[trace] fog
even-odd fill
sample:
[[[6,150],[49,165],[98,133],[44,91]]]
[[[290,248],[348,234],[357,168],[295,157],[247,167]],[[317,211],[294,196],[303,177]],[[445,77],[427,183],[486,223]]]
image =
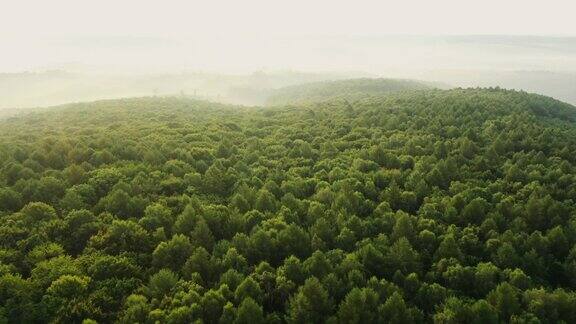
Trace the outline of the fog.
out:
[[[575,7],[570,1],[550,1],[545,4],[515,0],[502,3],[490,0],[477,5],[454,1],[442,1],[433,4],[413,0],[400,3],[388,1],[360,1],[347,3],[330,1],[292,1],[288,3],[252,0],[240,3],[223,1],[169,1],[163,2],[131,1],[90,3],[58,0],[49,3],[28,1],[10,3],[0,14],[0,108],[40,107],[70,102],[134,96],[167,95],[185,95],[210,100],[249,105],[262,105],[270,90],[299,83],[359,77],[409,78],[440,82],[452,87],[497,86],[544,94],[576,104],[576,28],[571,17]]]

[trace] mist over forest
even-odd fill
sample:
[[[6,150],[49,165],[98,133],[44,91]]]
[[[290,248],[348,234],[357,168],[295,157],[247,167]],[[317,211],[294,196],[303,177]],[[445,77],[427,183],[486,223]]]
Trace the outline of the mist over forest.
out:
[[[313,37],[294,39],[267,40],[249,39],[239,49],[236,43],[196,40],[178,41],[161,38],[118,37],[75,40],[54,44],[75,55],[74,60],[63,54],[59,63],[38,62],[38,66],[26,70],[0,74],[0,108],[15,108],[45,106],[74,102],[135,96],[182,95],[229,103],[248,105],[263,105],[273,89],[304,83],[362,77],[383,78],[403,78],[442,83],[444,87],[479,87],[496,86],[547,95],[576,104],[576,37],[514,36],[396,36],[373,37]],[[233,57],[222,57],[233,52]]]

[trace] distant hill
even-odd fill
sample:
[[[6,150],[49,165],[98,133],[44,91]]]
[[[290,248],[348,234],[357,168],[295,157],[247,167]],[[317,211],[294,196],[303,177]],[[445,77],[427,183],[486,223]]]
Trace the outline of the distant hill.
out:
[[[511,71],[506,71],[490,70],[486,71],[478,70],[433,70],[426,72],[418,73],[408,76],[411,78],[444,82],[457,87],[491,87],[498,86],[503,88],[521,90],[537,93],[552,97],[572,104],[576,104],[576,72],[567,71],[562,72],[525,70]]]
[[[43,107],[61,104],[116,98],[158,95],[182,95],[233,104],[262,105],[272,89],[304,83],[364,77],[366,73],[348,72],[304,73],[289,71],[256,72],[238,75],[196,72],[139,74],[123,74],[84,72],[69,72],[57,70],[34,73],[0,73],[0,109],[30,107]]]
[[[267,101],[267,105],[281,105],[325,101],[337,99],[345,99],[349,100],[364,99],[367,97],[409,90],[423,90],[441,87],[441,85],[426,82],[404,79],[369,78],[354,79],[308,83],[285,87],[272,91]]]

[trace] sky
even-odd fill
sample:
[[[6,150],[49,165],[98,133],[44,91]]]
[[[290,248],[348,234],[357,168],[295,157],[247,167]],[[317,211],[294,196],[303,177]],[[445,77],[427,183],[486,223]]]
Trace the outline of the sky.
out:
[[[398,47],[391,35],[445,36],[450,35],[533,35],[563,37],[576,37],[576,27],[573,16],[576,11],[576,2],[567,0],[534,1],[530,0],[486,0],[480,1],[450,0],[356,1],[294,0],[287,1],[261,0],[226,1],[218,0],[205,1],[59,0],[0,0],[0,72],[13,72],[75,64],[116,66],[151,69],[179,68],[218,70],[244,70],[275,67],[294,69],[326,68],[367,69],[375,66],[358,64],[363,60],[374,65],[378,55],[391,52]],[[445,45],[444,40],[432,44],[416,40],[411,48],[428,53],[434,64],[441,65],[437,60],[460,56],[461,48],[454,53],[441,51],[433,51],[436,46]],[[398,60],[399,66],[423,62],[423,55],[407,55],[401,52],[387,60]],[[561,57],[554,53],[547,53],[548,58],[556,56],[556,62],[534,68],[550,68],[571,60],[564,51]],[[367,51],[374,54],[365,56]]]

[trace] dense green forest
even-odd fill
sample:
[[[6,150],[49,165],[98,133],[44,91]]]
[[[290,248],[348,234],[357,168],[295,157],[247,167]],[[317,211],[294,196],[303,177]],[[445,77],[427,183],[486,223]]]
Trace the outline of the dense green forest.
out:
[[[165,97],[113,100],[56,107],[0,122],[0,323],[156,323],[364,323],[379,322],[402,323],[576,323],[576,108],[547,97],[498,89],[466,89],[407,91],[380,96],[355,97],[355,88],[346,99],[315,101],[306,94],[306,103],[287,107],[244,107]]]
[[[318,102],[333,101],[338,99],[343,100],[366,100],[371,97],[380,97],[387,94],[397,92],[413,90],[424,90],[441,87],[443,85],[427,82],[411,80],[381,78],[377,79],[369,78],[352,79],[331,81],[326,81],[307,83],[284,87],[271,91],[265,102],[269,105],[278,105],[305,104],[311,102]]]

